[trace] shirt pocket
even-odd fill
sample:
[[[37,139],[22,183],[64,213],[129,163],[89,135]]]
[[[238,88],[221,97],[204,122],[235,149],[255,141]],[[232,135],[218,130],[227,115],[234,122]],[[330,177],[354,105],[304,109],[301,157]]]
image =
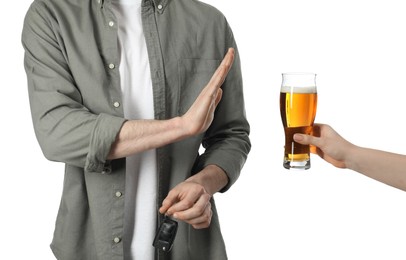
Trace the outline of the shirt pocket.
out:
[[[183,59],[179,61],[178,65],[179,71],[179,82],[178,105],[178,114],[181,115],[188,111],[188,110],[194,102],[202,90],[208,83],[214,73],[221,62],[221,60],[195,59]]]

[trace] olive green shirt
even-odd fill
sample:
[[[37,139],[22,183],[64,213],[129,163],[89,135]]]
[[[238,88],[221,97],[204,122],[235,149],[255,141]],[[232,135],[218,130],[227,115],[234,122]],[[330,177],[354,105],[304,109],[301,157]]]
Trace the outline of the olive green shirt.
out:
[[[111,8],[110,0],[35,0],[28,10],[23,29],[22,40],[25,51],[25,65],[33,123],[37,139],[46,158],[53,161],[63,162],[66,166],[62,196],[51,247],[58,260],[123,260],[123,232],[125,184],[125,159],[107,161],[107,156],[125,119],[123,113],[119,71],[120,57],[117,35],[117,22]],[[142,19],[149,57],[153,87],[155,118],[159,120],[172,118],[184,114],[211,77],[229,47],[236,47],[232,32],[223,15],[213,7],[194,0],[142,0]],[[207,165],[216,164],[227,173],[229,180],[226,190],[237,180],[250,149],[249,128],[245,113],[239,55],[237,50],[234,64],[223,86],[223,97],[216,111],[213,123],[204,134],[157,149],[158,185],[157,211],[170,189]],[[186,223],[180,223],[173,249],[170,253],[156,252],[156,259],[192,260],[197,259],[208,260],[227,259],[214,202],[212,200],[213,214],[212,223],[208,229],[196,230]],[[202,154],[198,153],[201,143],[206,151]]]

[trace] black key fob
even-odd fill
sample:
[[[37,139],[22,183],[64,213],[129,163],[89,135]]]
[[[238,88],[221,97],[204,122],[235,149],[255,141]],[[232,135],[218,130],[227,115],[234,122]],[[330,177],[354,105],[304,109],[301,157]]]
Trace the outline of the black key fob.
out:
[[[175,220],[170,219],[169,217],[165,216],[165,217],[163,221],[158,229],[153,242],[153,246],[163,251],[168,252],[172,249],[173,243],[174,240],[177,232],[178,224]]]

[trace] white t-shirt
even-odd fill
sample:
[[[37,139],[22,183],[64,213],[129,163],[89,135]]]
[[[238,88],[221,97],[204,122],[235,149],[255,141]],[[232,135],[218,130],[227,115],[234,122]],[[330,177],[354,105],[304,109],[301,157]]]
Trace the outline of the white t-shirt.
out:
[[[117,18],[118,28],[118,36],[121,55],[120,72],[123,101],[124,114],[127,119],[154,119],[154,114],[152,84],[147,49],[141,19],[141,0],[112,0],[114,12]],[[157,176],[156,155],[155,150],[150,150],[126,158],[125,214],[124,233],[124,255],[126,260],[154,260],[154,248],[152,244],[154,236],[156,221],[156,200]]]

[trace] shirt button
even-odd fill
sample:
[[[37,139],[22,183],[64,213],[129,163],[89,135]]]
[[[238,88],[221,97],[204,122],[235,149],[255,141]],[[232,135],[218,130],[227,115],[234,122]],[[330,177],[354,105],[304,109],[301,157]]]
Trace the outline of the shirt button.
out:
[[[117,198],[120,198],[122,195],[123,194],[119,191],[118,190],[115,194]]]
[[[114,243],[118,244],[116,243],[118,243],[122,240],[120,239],[122,238],[116,237],[113,239]]]
[[[116,66],[112,63],[108,65],[110,69],[114,69],[115,67]]]
[[[120,103],[119,102],[115,102],[114,101],[113,106],[116,108],[120,107]]]
[[[109,23],[108,23],[110,27],[113,27],[115,23],[113,22],[115,21],[109,21]]]
[[[157,6],[159,10],[160,10],[164,7],[160,4]]]

